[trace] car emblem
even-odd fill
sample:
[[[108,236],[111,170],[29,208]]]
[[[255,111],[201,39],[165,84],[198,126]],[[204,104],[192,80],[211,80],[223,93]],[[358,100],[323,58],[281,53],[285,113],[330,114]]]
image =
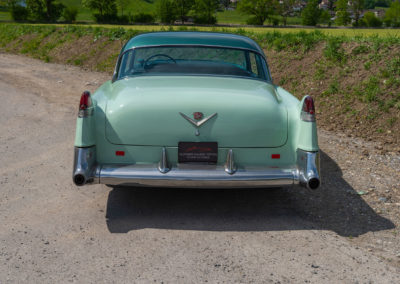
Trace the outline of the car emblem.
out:
[[[209,120],[217,115],[217,113],[213,113],[213,114],[207,117],[203,118],[202,119],[203,115],[201,112],[196,112],[193,114],[195,119],[196,119],[196,115],[198,117],[200,113],[200,116],[202,117],[198,118],[202,120],[196,121],[193,119],[180,112],[179,113],[179,114],[194,126],[197,128],[204,124],[205,122],[209,121]],[[196,129],[195,135],[198,136],[200,135],[199,131],[200,130]]]
[[[203,113],[201,112],[194,112],[193,115],[194,119],[197,120],[201,120],[203,117]]]

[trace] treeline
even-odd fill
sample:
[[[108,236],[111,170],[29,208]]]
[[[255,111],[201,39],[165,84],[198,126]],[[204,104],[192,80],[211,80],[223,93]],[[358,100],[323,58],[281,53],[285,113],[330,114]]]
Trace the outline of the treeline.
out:
[[[230,0],[161,0],[157,1],[154,13],[145,13],[141,12],[134,14],[124,14],[124,8],[129,4],[129,0],[82,0],[82,6],[91,10],[94,20],[99,23],[119,23],[123,24],[134,23],[150,23],[159,22],[169,24],[179,21],[183,23],[189,21],[199,24],[215,24],[217,21],[216,14],[217,10],[230,5]],[[77,7],[68,7],[54,0],[6,0],[13,20],[20,22],[28,21],[33,22],[54,22],[59,21],[61,17],[67,22],[75,22],[79,11]]]
[[[47,22],[49,23],[58,21],[62,16],[66,22],[71,22],[75,21],[78,13],[78,8],[74,7],[68,7],[54,0],[6,0],[6,6],[9,10],[11,14],[13,20],[19,22],[24,22],[28,21],[33,22]]]
[[[299,14],[303,25],[310,26],[314,26],[321,24],[330,26],[334,24],[340,26],[346,26],[350,24],[356,27],[380,27],[384,25],[387,27],[400,27],[400,4],[399,0],[391,2],[390,6],[386,11],[384,18],[377,17],[373,12],[368,11],[364,12],[367,8],[373,8],[377,5],[389,6],[388,2],[384,0],[331,0],[327,2],[329,6],[324,9],[320,8],[321,0],[308,0],[306,5]],[[288,17],[293,16],[300,6],[298,0],[240,0],[237,7],[241,12],[250,16],[247,21],[248,24],[259,25],[263,25],[267,19],[275,25],[279,25],[279,19],[275,16],[280,16],[283,25],[286,25]]]
[[[306,2],[298,0],[241,0],[232,2],[228,0],[146,0],[156,5],[153,13],[140,12],[133,14],[123,12],[131,0],[82,0],[82,6],[91,10],[94,20],[99,23],[129,24],[134,23],[153,23],[157,22],[167,24],[179,23],[217,24],[216,12],[226,9],[236,9],[242,14],[247,16],[247,24],[254,25],[263,25],[267,21],[275,25],[287,25],[288,18],[296,16],[301,18],[302,24],[308,26],[324,25],[329,26],[333,25],[342,26],[352,25],[358,27],[400,27],[400,0],[393,1],[387,0],[328,0],[328,7],[320,8],[321,0],[310,0]],[[6,1],[14,21],[47,22],[56,22],[61,18],[66,22],[75,22],[79,10],[75,7],[66,6],[54,0],[0,0],[0,2]],[[384,16],[377,17],[375,13],[364,10],[377,5],[383,5],[390,6],[386,11]]]

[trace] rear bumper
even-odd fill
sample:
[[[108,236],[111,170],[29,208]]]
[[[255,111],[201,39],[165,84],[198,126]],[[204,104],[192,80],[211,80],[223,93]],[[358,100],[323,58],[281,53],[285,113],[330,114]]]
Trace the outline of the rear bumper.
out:
[[[238,187],[242,188],[253,187],[279,187],[297,184],[314,189],[318,188],[320,184],[319,156],[319,152],[310,152],[299,150],[297,152],[297,164],[287,168],[253,167],[241,168],[237,169],[234,163],[233,152],[229,151],[225,166],[198,165],[180,165],[169,169],[165,149],[162,152],[159,164],[143,165],[116,165],[114,164],[96,165],[95,147],[88,148],[75,148],[75,159],[74,164],[73,179],[76,185],[83,185],[91,183],[98,183],[110,185],[133,186],[166,187],[209,188],[231,188]]]

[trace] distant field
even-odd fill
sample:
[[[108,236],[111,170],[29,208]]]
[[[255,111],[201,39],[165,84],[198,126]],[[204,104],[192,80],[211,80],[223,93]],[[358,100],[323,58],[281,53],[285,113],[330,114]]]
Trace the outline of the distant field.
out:
[[[239,24],[243,25],[246,24],[246,19],[248,18],[247,16],[242,14],[235,10],[231,11],[227,11],[219,12],[217,14],[217,19],[219,24]]]
[[[68,26],[85,27],[117,28],[121,28],[147,32],[165,30],[187,30],[224,32],[241,33],[254,33],[258,34],[275,32],[284,33],[313,32],[317,30],[324,34],[334,36],[361,37],[372,37],[376,36],[385,38],[388,37],[400,37],[400,29],[363,29],[341,28],[286,28],[264,27],[229,27],[207,26],[180,26],[158,25],[113,25],[91,24],[89,25],[68,25]],[[51,26],[67,26],[66,24],[55,24]],[[28,24],[31,25],[47,25],[45,24]]]
[[[0,21],[11,21],[11,16],[9,12],[1,11],[0,12]]]

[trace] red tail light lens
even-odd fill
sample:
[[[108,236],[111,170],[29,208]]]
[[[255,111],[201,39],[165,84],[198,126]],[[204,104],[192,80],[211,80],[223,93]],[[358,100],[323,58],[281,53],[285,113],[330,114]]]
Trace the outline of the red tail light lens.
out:
[[[123,151],[117,151],[115,152],[116,156],[125,156],[125,152]]]
[[[306,96],[303,102],[303,104],[301,114],[301,119],[304,121],[312,122],[315,121],[315,107],[313,98],[310,96]]]
[[[87,117],[93,114],[93,108],[89,108],[92,106],[92,102],[90,94],[90,92],[86,91],[82,93],[80,101],[79,108],[78,117],[83,118],[83,117]]]
[[[83,92],[81,96],[79,110],[85,110],[90,107],[92,103],[91,101],[90,92],[86,91],[84,92]]]
[[[304,101],[303,107],[303,111],[308,113],[311,114],[315,114],[315,109],[314,102],[312,98],[313,97],[307,96]]]

